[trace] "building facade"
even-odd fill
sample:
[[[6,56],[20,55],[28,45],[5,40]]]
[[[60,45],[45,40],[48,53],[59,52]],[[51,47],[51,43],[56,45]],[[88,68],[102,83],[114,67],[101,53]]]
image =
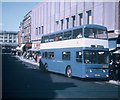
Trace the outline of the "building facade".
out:
[[[94,24],[103,25],[107,27],[108,28],[109,38],[110,43],[109,44],[110,48],[115,48],[116,46],[116,39],[120,33],[120,1],[118,2],[76,2],[78,1],[70,2],[48,2],[45,0],[42,2],[35,6],[31,11],[31,35],[32,47],[37,47],[37,45],[40,45],[40,40],[42,35],[44,34],[48,34],[57,31],[85,24]]]
[[[20,30],[20,37],[21,37],[20,41],[21,45],[23,43],[30,43],[31,41],[31,11],[27,13],[24,17],[24,18],[20,24],[20,28],[19,26]]]
[[[18,43],[17,39],[18,41],[18,32],[10,31],[1,31],[0,34],[0,44],[3,46],[16,47]]]

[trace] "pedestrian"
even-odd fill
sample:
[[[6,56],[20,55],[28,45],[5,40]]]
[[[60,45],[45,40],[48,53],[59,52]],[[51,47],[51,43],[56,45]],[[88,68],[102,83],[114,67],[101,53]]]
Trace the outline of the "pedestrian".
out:
[[[110,63],[109,74],[109,78],[114,80],[115,78],[115,67],[114,69],[115,63],[113,58]]]
[[[110,73],[111,71],[111,76],[113,80],[117,81],[118,77],[118,66],[115,59],[114,58],[111,62],[111,66],[110,71],[111,69]]]
[[[118,79],[120,82],[120,60],[119,58],[118,70]]]
[[[114,63],[115,75],[115,79],[113,80],[117,81],[118,79],[118,69],[119,63],[117,58]]]
[[[120,80],[120,59],[117,59],[116,62],[116,72],[117,80]]]

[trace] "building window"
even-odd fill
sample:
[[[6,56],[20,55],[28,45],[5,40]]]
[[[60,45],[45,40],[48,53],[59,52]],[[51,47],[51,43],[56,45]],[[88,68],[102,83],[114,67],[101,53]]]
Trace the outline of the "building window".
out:
[[[82,25],[83,23],[83,14],[81,12],[79,15],[79,25]]]
[[[59,23],[59,21],[56,21],[57,26]]]
[[[12,39],[12,37],[9,37],[9,39]]]
[[[41,34],[41,27],[39,27],[39,34]]]
[[[8,37],[8,35],[4,35],[4,38],[7,39]]]
[[[0,35],[0,38],[3,38],[3,35]]]
[[[12,38],[12,35],[9,35],[9,38]]]
[[[15,40],[12,42],[16,43],[16,40]]]
[[[0,40],[0,42],[3,42],[3,40]]]
[[[75,16],[72,16],[72,27],[76,26],[75,25]]]
[[[12,40],[9,40],[10,43],[12,43]]]
[[[41,29],[43,35],[44,33],[44,26],[41,26]]]
[[[59,21],[56,21],[56,32],[59,28]]]
[[[14,34],[13,39],[16,39],[17,35],[15,35]]]
[[[36,35],[38,35],[38,28],[36,28]]]
[[[87,14],[87,24],[92,24],[92,17],[91,10],[90,10],[86,12]]]
[[[7,40],[4,40],[4,42],[7,42]]]
[[[61,21],[61,30],[63,30],[63,18]]]
[[[66,18],[66,27],[68,30],[69,26],[69,18]]]

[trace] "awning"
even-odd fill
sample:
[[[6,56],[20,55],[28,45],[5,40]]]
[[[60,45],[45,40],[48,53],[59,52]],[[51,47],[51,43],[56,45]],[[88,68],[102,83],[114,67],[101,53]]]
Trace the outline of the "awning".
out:
[[[120,50],[116,50],[115,52],[112,53],[120,54]]]
[[[19,46],[15,49],[18,50],[23,51],[23,46],[24,48],[25,44],[22,44],[19,48]]]
[[[21,51],[19,46],[17,46],[16,50],[20,50]]]
[[[38,49],[32,48],[30,49],[27,50],[29,51],[40,51]]]
[[[116,48],[110,48],[109,51],[115,51]]]
[[[20,48],[20,49],[24,49],[23,48],[25,45],[26,44],[22,44]]]

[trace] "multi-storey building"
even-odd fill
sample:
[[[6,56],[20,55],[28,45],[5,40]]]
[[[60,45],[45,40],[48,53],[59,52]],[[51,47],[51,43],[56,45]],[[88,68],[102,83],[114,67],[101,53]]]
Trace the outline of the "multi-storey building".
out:
[[[22,46],[22,44],[25,44],[26,48],[27,51],[27,49],[32,47],[31,38],[31,11],[29,11],[24,17],[24,18],[20,24],[19,29],[20,29],[19,36],[20,40],[19,38],[19,45]]]
[[[24,28],[23,24],[24,26],[23,22],[21,22],[19,28],[20,30],[18,36],[19,40],[18,44],[20,44],[24,43]]]
[[[106,26],[108,29],[109,36],[110,40],[110,48],[114,48],[116,45],[114,39],[114,38],[118,37],[118,35],[120,32],[120,2],[77,2],[73,1],[75,2],[46,2],[40,3],[35,7],[32,10],[32,20],[31,24],[32,28],[31,33],[31,40],[34,41],[39,41],[42,34],[46,34],[61,30],[77,26],[84,24],[97,24]]]
[[[26,43],[30,43],[31,41],[31,11],[27,13],[24,17],[23,21],[24,25],[24,30],[23,28],[24,32],[24,42]]]
[[[18,32],[10,31],[1,31],[0,34],[0,44],[4,47],[5,46],[12,47],[16,47],[18,43],[17,38],[18,40]]]
[[[22,38],[21,39],[21,43],[30,43],[31,41],[31,11],[29,12],[25,15],[23,20],[20,24],[20,28],[19,26],[20,30],[20,33]]]

